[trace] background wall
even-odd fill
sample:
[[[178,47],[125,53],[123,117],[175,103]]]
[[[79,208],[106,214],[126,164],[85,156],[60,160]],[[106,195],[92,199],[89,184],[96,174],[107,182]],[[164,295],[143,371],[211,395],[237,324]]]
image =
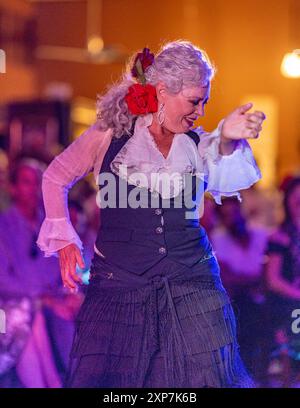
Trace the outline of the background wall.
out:
[[[105,44],[121,44],[129,55],[146,45],[156,52],[162,42],[180,38],[189,39],[205,49],[217,68],[217,73],[213,85],[211,99],[206,109],[206,117],[201,122],[207,130],[213,129],[221,118],[250,96],[261,102],[261,106],[256,104],[255,109],[265,108],[263,101],[268,100],[274,108],[271,112],[272,127],[262,134],[261,140],[255,142],[256,155],[259,162],[263,161],[267,154],[274,162],[276,173],[273,182],[280,180],[286,174],[299,171],[300,108],[299,104],[300,80],[284,78],[280,72],[280,65],[284,54],[294,48],[300,48],[300,34],[297,22],[300,18],[297,8],[298,0],[274,0],[243,2],[238,0],[148,0],[103,0],[102,4],[101,31]],[[61,61],[46,61],[38,60],[26,70],[13,64],[8,65],[10,72],[7,77],[1,76],[1,89],[0,102],[16,96],[41,95],[48,83],[55,81],[70,83],[73,90],[73,97],[83,97],[94,102],[97,93],[102,93],[107,85],[118,78],[124,67],[124,62],[102,65]],[[14,4],[37,16],[37,40],[39,44],[85,47],[86,40],[87,1],[29,1],[14,0]],[[272,143],[263,141],[267,138],[272,139]],[[266,161],[265,168],[270,165]],[[6,3],[0,0],[0,5]]]

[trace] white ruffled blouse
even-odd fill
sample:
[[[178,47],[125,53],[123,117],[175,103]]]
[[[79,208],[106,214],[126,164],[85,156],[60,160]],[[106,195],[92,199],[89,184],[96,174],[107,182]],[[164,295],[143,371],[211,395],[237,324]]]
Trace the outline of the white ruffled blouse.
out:
[[[184,174],[189,173],[195,174],[207,183],[206,191],[211,193],[217,204],[221,204],[221,196],[236,196],[240,199],[239,190],[248,188],[260,179],[261,175],[254,158],[250,146],[246,140],[239,140],[232,154],[228,155],[220,155],[219,150],[220,137],[223,121],[220,122],[216,130],[211,133],[205,133],[201,127],[192,130],[200,136],[200,141],[198,145],[186,134],[175,134],[167,158],[160,152],[148,128],[152,122],[153,114],[147,114],[138,118],[135,125],[134,133],[111,162],[111,170],[129,183],[141,187],[145,187],[155,193],[161,194],[162,198],[175,197],[184,187]],[[79,180],[92,171],[97,183],[100,169],[112,137],[111,129],[105,132],[98,130],[96,123],[86,131],[60,154],[54,158],[44,173],[42,187],[46,216],[39,233],[37,244],[46,256],[57,255],[57,251],[73,242],[82,250],[83,246],[81,241],[70,221],[68,209],[68,190]],[[167,188],[163,181],[163,177],[166,173],[170,176]]]

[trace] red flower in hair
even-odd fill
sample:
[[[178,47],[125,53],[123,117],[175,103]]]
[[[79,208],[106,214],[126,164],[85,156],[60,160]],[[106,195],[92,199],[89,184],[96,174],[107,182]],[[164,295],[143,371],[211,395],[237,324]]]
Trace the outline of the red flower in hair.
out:
[[[148,85],[135,84],[129,87],[128,92],[125,98],[130,112],[135,115],[151,113],[158,111],[158,103],[157,99],[156,90],[154,86],[147,84]]]
[[[142,52],[143,53],[138,53],[135,59],[131,73],[133,77],[138,79],[140,83],[145,83],[146,81],[144,75],[146,68],[152,64],[154,60],[154,54],[152,54],[148,48],[144,48]]]

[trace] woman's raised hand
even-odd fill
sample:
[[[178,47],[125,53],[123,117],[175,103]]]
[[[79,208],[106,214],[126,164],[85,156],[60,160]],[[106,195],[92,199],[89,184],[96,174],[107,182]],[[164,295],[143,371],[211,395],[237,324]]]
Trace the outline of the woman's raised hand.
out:
[[[82,284],[82,279],[76,273],[76,265],[77,263],[81,269],[85,267],[83,258],[80,250],[77,245],[72,243],[58,251],[60,267],[62,279],[64,286],[69,288],[73,292],[77,292],[78,288],[77,282],[78,283]]]
[[[253,105],[252,103],[248,103],[239,107],[229,114],[225,119],[223,123],[221,135],[224,141],[253,138],[257,138],[259,134],[262,129],[262,124],[266,117],[264,113],[260,111],[255,111],[252,113],[246,113],[251,109]]]

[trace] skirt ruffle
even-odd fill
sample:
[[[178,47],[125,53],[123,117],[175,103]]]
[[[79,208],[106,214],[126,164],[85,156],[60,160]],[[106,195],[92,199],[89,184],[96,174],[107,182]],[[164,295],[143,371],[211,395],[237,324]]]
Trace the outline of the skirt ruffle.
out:
[[[198,388],[205,387],[229,388],[233,387],[248,388],[254,386],[240,358],[239,347],[236,341],[236,325],[235,318],[229,298],[220,281],[213,279],[208,279],[181,281],[170,281],[168,286],[163,285],[149,286],[123,291],[114,291],[101,288],[101,278],[99,274],[90,285],[86,298],[76,319],[76,331],[70,357],[70,367],[65,387],[118,388],[149,388],[160,387],[175,388],[194,387]]]

